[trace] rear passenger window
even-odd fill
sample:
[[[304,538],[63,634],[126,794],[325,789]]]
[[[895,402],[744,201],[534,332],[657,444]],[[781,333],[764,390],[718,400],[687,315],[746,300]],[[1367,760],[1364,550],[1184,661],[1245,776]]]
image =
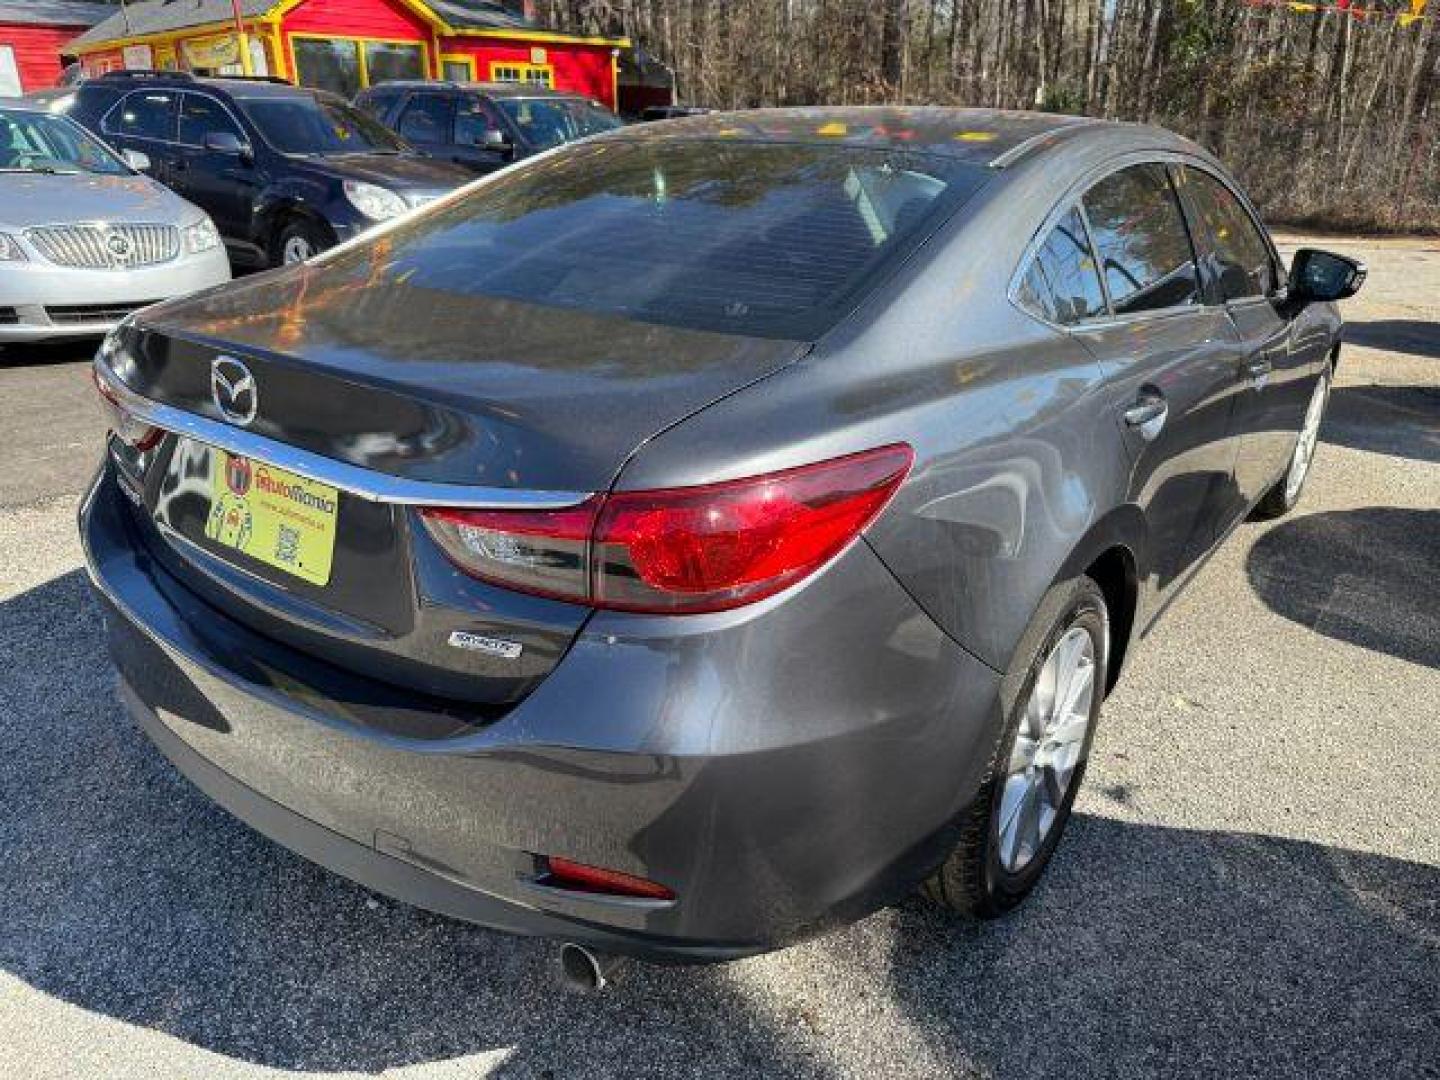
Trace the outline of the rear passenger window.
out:
[[[1023,306],[1035,314],[1057,324],[1068,325],[1104,312],[1104,299],[1099,277],[1082,220],[1078,212],[1072,208],[1053,228],[1043,244],[1037,250],[1021,283],[1018,298]]]
[[[1162,166],[1147,164],[1124,169],[1097,183],[1082,200],[1115,314],[1143,312],[1199,302],[1198,278],[1190,242],[1176,197]]]
[[[104,126],[107,132],[118,135],[168,141],[175,140],[177,95],[173,93],[147,91],[130,94],[110,113]]]
[[[1276,274],[1269,248],[1252,218],[1233,193],[1214,177],[1198,169],[1186,167],[1181,170],[1184,189],[1200,225],[1197,241],[1201,251],[1201,259],[1210,281],[1217,283],[1220,294],[1214,301],[1268,296],[1276,286]]]
[[[449,141],[453,114],[453,101],[437,94],[421,94],[413,97],[402,113],[398,128],[399,134],[407,140],[418,143],[444,143]]]

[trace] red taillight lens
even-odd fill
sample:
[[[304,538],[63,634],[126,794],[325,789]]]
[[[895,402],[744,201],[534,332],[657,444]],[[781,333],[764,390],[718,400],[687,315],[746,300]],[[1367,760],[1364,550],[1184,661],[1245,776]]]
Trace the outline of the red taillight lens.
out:
[[[453,561],[470,574],[500,585],[614,609],[656,613],[696,613],[731,609],[770,596],[801,580],[838,554],[884,507],[909,471],[914,453],[903,443],[754,478],[689,488],[613,493],[568,510],[545,512],[422,510],[422,520]]]
[[[106,409],[112,430],[125,443],[141,453],[145,453],[157,446],[164,436],[164,430],[150,425],[132,416],[100,375],[92,367],[92,379]]]
[[[774,594],[807,576],[840,552],[884,507],[909,470],[914,455],[908,446],[893,446],[760,477],[693,488],[612,494],[604,503],[597,526],[594,549],[594,601],[602,607],[664,612],[706,612],[738,607]]]
[[[628,897],[663,900],[673,900],[675,893],[663,885],[626,873],[592,866],[553,856],[546,859],[546,871],[541,880],[543,884],[569,890]]]

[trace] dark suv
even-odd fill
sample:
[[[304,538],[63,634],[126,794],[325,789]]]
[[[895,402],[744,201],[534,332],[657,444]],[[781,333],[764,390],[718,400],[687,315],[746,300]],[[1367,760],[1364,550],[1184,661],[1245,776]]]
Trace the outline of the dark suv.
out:
[[[334,95],[271,80],[197,78],[177,73],[120,72],[85,82],[79,89],[69,115],[121,150],[137,150],[150,158],[150,174],[211,214],[234,260],[255,266],[299,262],[382,221],[436,198],[466,181],[470,174],[454,166],[425,159],[376,122]]]
[[[519,84],[407,81],[385,83],[360,92],[354,102],[425,154],[457,163],[479,173],[491,172],[511,162],[584,137],[620,127],[624,123],[614,113],[587,97]]]

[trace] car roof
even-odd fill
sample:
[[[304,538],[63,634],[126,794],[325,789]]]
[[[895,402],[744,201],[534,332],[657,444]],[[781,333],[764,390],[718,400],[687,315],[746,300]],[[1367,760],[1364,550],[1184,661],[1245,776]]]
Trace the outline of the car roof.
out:
[[[29,100],[24,98],[0,96],[0,109],[16,111],[32,112],[50,114],[50,111],[45,103]]]
[[[929,106],[855,106],[773,109],[708,114],[670,119],[663,124],[637,125],[601,138],[655,142],[693,140],[788,144],[837,145],[926,152],[999,169],[1050,148],[1080,140],[1100,139],[1118,144],[1132,142],[1160,149],[1190,148],[1188,141],[1160,128],[1074,116],[1038,112]]]
[[[477,93],[496,98],[545,98],[590,100],[589,96],[578,92],[558,90],[545,87],[509,82],[492,82],[441,80],[389,80],[369,87],[366,92],[383,90],[442,89]]]

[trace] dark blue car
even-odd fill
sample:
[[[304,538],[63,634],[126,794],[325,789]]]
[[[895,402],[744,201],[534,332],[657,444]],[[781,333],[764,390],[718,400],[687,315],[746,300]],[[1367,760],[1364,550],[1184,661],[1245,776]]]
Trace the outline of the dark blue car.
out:
[[[474,175],[461,167],[423,157],[374,120],[333,95],[272,80],[199,79],[180,73],[119,72],[86,82],[77,93],[69,114],[120,150],[138,151],[149,157],[151,175],[211,214],[235,262],[267,267],[298,262],[459,186]]]

